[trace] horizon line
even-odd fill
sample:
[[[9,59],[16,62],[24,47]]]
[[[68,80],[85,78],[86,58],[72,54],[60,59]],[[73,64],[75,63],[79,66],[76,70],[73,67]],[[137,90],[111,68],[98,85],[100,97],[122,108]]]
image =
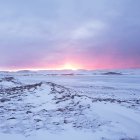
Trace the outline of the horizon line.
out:
[[[8,70],[0,70],[0,72],[14,72],[27,71],[74,71],[83,70],[90,71],[103,70],[123,70],[136,69],[140,69],[140,67],[136,67],[138,68],[106,68],[100,69],[102,68],[96,69],[19,69],[15,70],[17,69],[13,70],[8,69],[10,70],[6,69]]]

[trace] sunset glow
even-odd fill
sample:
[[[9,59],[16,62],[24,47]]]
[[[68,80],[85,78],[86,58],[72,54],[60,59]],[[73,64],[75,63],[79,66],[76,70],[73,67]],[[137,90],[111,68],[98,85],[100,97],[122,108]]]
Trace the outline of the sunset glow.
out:
[[[140,1],[135,2],[124,0],[116,0],[118,1],[106,0],[101,2],[98,0],[89,0],[85,1],[77,0],[60,0],[62,1],[55,0],[51,1],[47,0],[39,1],[36,0],[24,1],[13,0],[15,1],[0,1],[0,41],[0,70],[8,70],[31,69],[35,70],[44,69],[70,69],[74,70],[79,69],[115,69],[140,68],[140,42],[139,38],[140,34],[140,7],[139,9]],[[132,10],[129,10],[131,6]]]
[[[71,63],[66,63],[66,64],[61,67],[63,68],[59,68],[63,70],[64,69],[66,69],[75,70],[80,69],[74,65],[70,64]]]

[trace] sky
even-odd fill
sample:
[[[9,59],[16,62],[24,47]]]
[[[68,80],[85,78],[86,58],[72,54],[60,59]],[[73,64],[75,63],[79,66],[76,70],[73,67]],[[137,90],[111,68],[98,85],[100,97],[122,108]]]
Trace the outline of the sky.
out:
[[[117,69],[122,68],[140,68],[140,0],[0,0],[0,70],[34,69],[61,69],[65,68],[82,69]]]

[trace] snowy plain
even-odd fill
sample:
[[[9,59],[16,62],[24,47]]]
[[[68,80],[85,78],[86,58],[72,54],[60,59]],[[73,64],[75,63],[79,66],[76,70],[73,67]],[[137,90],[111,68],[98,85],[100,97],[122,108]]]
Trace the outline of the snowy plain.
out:
[[[81,70],[73,71],[69,70],[59,71],[29,71],[7,72],[0,72],[0,140],[47,140],[45,139],[58,140],[72,139],[75,140],[79,139],[82,140],[140,140],[140,70],[131,70],[91,71]]]

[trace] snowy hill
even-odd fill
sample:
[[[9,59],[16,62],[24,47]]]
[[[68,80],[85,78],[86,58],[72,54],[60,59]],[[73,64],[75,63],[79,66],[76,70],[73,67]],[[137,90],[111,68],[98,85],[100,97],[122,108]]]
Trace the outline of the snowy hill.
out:
[[[15,139],[40,140],[50,139],[54,140],[70,138],[77,140],[77,139],[88,140],[139,140],[140,136],[139,132],[140,126],[140,77],[138,70],[128,71],[130,70],[125,71],[121,70],[121,71],[76,71],[59,71],[41,71],[35,72],[29,71],[2,73],[0,75],[0,137],[8,140]],[[68,75],[68,73],[75,73],[72,75]]]

